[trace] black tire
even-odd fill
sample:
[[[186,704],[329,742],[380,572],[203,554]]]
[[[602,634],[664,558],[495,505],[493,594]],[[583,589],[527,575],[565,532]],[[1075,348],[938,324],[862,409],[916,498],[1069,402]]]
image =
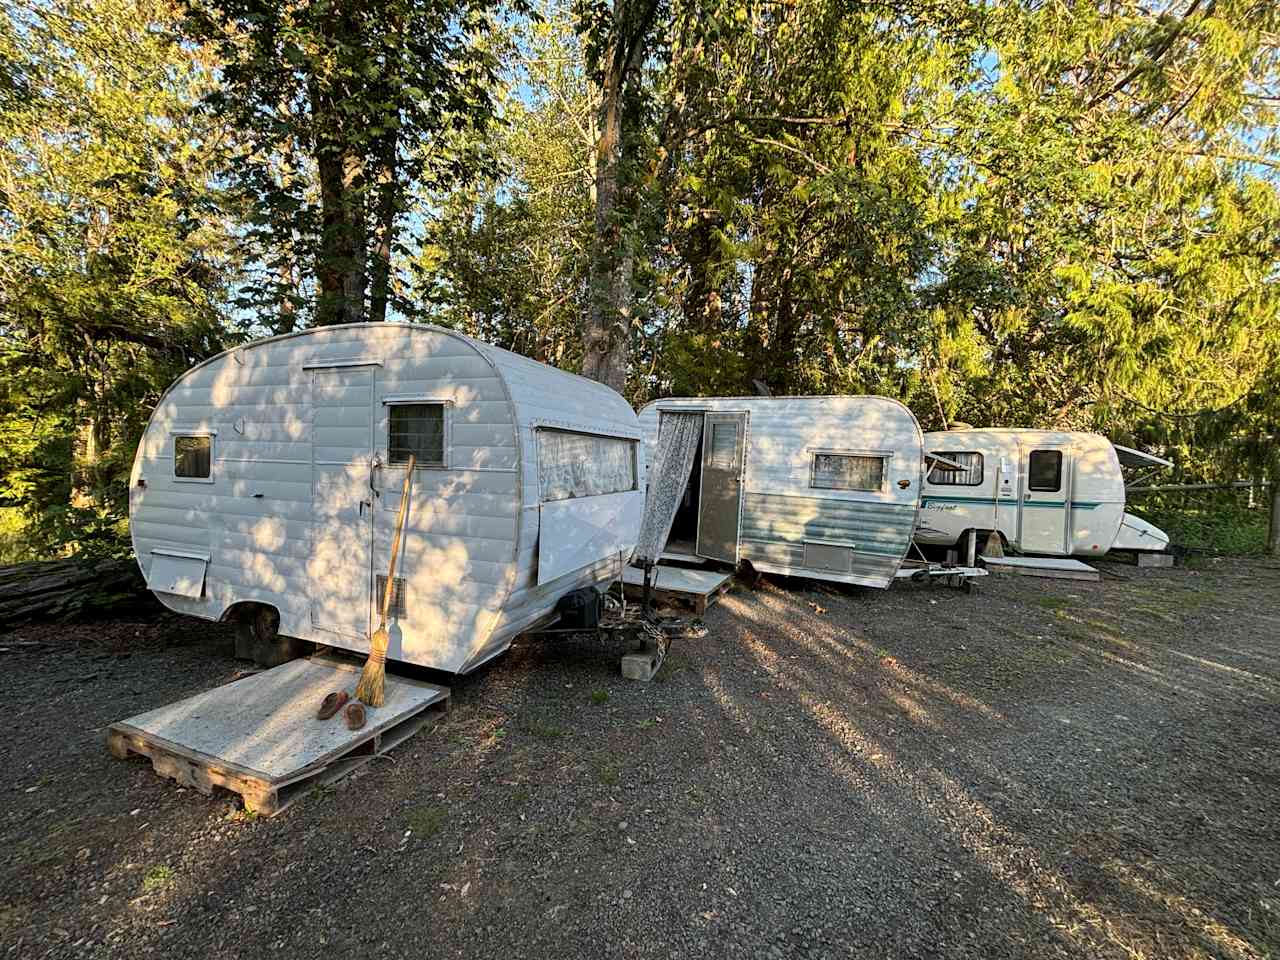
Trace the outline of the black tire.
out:
[[[259,667],[266,668],[274,667],[304,655],[308,644],[303,640],[279,634],[280,617],[277,609],[267,604],[249,604],[239,612],[235,622],[236,632],[236,658],[251,660]]]

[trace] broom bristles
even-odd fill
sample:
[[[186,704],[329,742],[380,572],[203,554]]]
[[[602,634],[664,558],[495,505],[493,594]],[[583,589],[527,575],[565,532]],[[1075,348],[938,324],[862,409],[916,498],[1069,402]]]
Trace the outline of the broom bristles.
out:
[[[373,636],[369,654],[356,687],[356,698],[370,707],[379,708],[384,704],[386,654],[389,637],[385,628],[377,630]]]

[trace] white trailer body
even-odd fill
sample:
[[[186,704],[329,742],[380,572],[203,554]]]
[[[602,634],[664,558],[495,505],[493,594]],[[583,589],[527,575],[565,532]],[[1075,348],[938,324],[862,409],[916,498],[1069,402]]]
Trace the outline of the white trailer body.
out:
[[[1167,461],[1114,445],[1097,434],[1013,429],[965,429],[925,434],[926,456],[936,455],[946,462],[931,462],[924,483],[920,524],[915,537],[922,544],[957,545],[968,531],[999,531],[1006,543],[1021,552],[1054,556],[1102,556],[1112,549],[1163,551],[1170,538],[1151,524],[1125,512],[1125,487],[1119,449],[1133,462],[1142,461],[1150,465],[1168,465]]]
[[[918,512],[923,468],[923,434],[912,411],[893,399],[862,396],[683,398],[652,401],[639,412],[650,466],[648,512],[655,513],[655,493],[665,484],[683,496],[673,523],[658,524],[657,552],[688,554],[729,563],[747,560],[759,571],[885,588],[891,584],[910,547]],[[664,417],[696,416],[692,470],[683,461],[669,478],[655,475],[679,459],[659,447]]]
[[[227,619],[251,604],[276,608],[280,634],[365,653],[381,602],[408,455],[416,456],[392,610],[389,658],[449,672],[466,672],[504,650],[518,632],[550,618],[558,599],[570,591],[615,579],[634,547],[643,508],[641,435],[636,414],[612,389],[449,331],[422,325],[371,323],[319,328],[239,346],[192,369],[173,384],[156,407],[138,449],[129,486],[132,543],[147,583],[168,608],[209,620]]]

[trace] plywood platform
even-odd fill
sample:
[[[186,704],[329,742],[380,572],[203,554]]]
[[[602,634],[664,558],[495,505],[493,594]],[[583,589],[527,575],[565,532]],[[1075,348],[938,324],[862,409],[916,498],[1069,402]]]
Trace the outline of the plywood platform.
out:
[[[314,716],[325,694],[342,689],[353,695],[362,664],[329,657],[297,660],[114,724],[108,730],[108,747],[118,759],[134,754],[149,758],[158,774],[210,795],[216,786],[241,794],[247,809],[272,816],[318,785],[332,783],[412,736],[447,709],[449,689],[387,674],[385,705],[379,709],[368,708],[365,728],[349,731],[341,714],[322,722]]]
[[[656,600],[677,601],[692,604],[695,614],[700,615],[725,592],[732,586],[733,574],[716,571],[664,565],[655,567],[654,596]],[[629,596],[640,596],[643,592],[644,575],[641,569],[634,567],[626,567],[623,577],[624,588]]]
[[[987,557],[983,561],[989,570],[996,573],[1009,573],[1027,576],[1088,581],[1096,581],[1102,579],[1099,571],[1080,561],[1069,558],[1025,557],[1006,557],[999,558]]]

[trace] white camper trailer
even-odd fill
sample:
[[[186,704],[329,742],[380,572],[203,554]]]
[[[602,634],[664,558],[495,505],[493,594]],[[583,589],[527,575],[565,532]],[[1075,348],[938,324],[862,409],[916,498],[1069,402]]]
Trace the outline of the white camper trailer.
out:
[[[1156,551],[1167,549],[1169,537],[1151,524],[1125,512],[1125,486],[1121,466],[1172,466],[1166,460],[1120,446],[1097,434],[1013,429],[959,429],[925,435],[926,457],[931,457],[922,495],[921,519],[915,538],[922,544],[955,545],[973,530],[980,538],[998,530],[1004,542],[1020,552],[1056,556],[1100,556],[1113,549]]]
[[[640,411],[650,469],[644,522],[636,554],[642,560],[682,554],[730,563],[747,560],[759,571],[885,588],[891,584],[909,549],[917,516],[923,467],[923,434],[912,412],[897,401],[881,397],[832,396],[822,397],[679,398],[653,401]]]
[[[444,329],[395,322],[317,328],[237,347],[190,370],[163,395],[142,438],[131,475],[130,515],[133,546],[150,588],[172,610],[211,620],[278,613],[278,633],[364,653],[381,599],[408,457],[416,456],[392,607],[390,659],[453,672],[466,672],[506,649],[515,634],[552,616],[558,600],[569,592],[615,579],[637,540],[643,504],[639,423],[627,403],[613,390]]]

